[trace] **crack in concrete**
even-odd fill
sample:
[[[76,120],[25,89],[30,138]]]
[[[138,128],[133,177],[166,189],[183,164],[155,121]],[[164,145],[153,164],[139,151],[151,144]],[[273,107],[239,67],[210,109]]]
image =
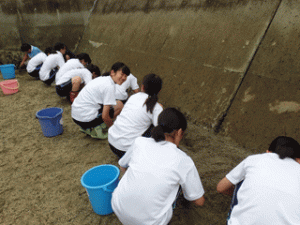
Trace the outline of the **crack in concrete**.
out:
[[[79,37],[78,41],[75,45],[74,51],[75,53],[83,37],[86,32],[87,28],[88,27],[91,16],[96,8],[98,1],[99,0],[95,0],[88,16],[88,17],[83,33],[82,31],[82,35]]]
[[[274,13],[266,27],[265,31],[261,37],[258,42],[257,47],[253,52],[251,59],[250,59],[247,67],[244,72],[238,85],[235,92],[231,95],[229,102],[224,112],[219,114],[220,115],[221,115],[217,120],[213,127],[214,132],[218,133],[227,114],[230,109],[235,98],[249,70],[262,43],[273,21],[277,13],[280,6],[281,6],[282,0],[279,0],[278,6],[277,7],[274,12]]]

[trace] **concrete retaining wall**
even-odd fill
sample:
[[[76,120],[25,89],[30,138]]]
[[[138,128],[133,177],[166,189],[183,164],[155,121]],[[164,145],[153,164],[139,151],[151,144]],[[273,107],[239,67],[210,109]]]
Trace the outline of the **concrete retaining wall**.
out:
[[[43,50],[47,47],[52,46],[58,41],[63,42],[72,50],[74,50],[83,33],[85,27],[87,23],[94,0],[80,1],[82,0],[73,0],[69,1],[61,0],[1,0],[0,5],[1,9],[0,14],[0,27],[1,31],[0,44],[0,61],[3,63],[16,63],[22,54],[20,47],[22,43],[29,43],[42,49]]]
[[[190,120],[232,137],[245,147],[257,148],[261,151],[265,150],[272,139],[278,135],[288,135],[297,139],[299,135],[299,111],[300,107],[299,90],[299,45],[298,40],[300,23],[299,18],[300,4],[295,0],[137,0],[66,1],[62,0],[50,1],[0,1],[1,9],[0,15],[3,34],[0,39],[1,50],[9,51],[18,50],[21,42],[29,42],[43,49],[57,41],[64,41],[71,49],[75,49],[77,43],[83,35],[76,52],[88,52],[94,63],[100,66],[102,71],[108,71],[115,61],[124,61],[140,81],[147,73],[155,73],[161,76],[164,83],[159,99],[165,106],[176,106],[186,114]],[[94,3],[95,7],[88,23],[88,16]]]
[[[261,151],[267,149],[269,144],[275,136],[282,135],[290,136],[299,141],[300,134],[299,130],[300,122],[300,69],[299,65],[300,57],[299,49],[300,23],[300,5],[299,1],[295,1],[283,0],[253,60],[243,82],[223,124],[226,134],[231,136],[246,147],[259,147]]]
[[[289,76],[279,75],[278,67],[282,71],[289,70],[290,66],[284,62],[285,66],[281,67],[277,63],[284,55],[293,53],[283,46],[287,53],[278,48],[278,44],[267,49],[263,47],[267,37],[275,37],[272,43],[284,35],[279,28],[274,34],[268,35],[280,14],[280,20],[291,14],[285,5],[290,4],[298,4],[291,1],[283,2],[279,0],[261,1],[257,0],[239,1],[235,0],[197,1],[186,1],[148,0],[130,1],[106,0],[98,2],[78,50],[82,52],[89,52],[96,64],[100,65],[102,69],[108,70],[115,61],[122,61],[126,63],[140,80],[146,73],[155,72],[163,78],[164,85],[160,95],[162,103],[168,106],[176,106],[186,113],[190,119],[197,123],[232,137],[245,146],[253,148],[262,146],[276,135],[284,134],[288,125],[280,122],[276,108],[282,101],[276,102],[275,97],[267,97],[265,88],[273,82],[273,86],[278,92],[288,89],[285,95],[289,97],[288,104],[298,104],[295,91],[289,88]],[[261,106],[267,106],[268,110],[257,114]],[[279,125],[275,132],[273,124],[274,119]],[[263,81],[262,74],[268,74],[269,78]],[[286,78],[273,81],[273,76]],[[272,50],[277,56],[276,60],[271,53],[266,53]],[[293,110],[294,117],[291,121],[297,118],[298,114]],[[250,100],[255,95],[258,101]],[[297,76],[292,70],[287,73],[294,73],[295,80]],[[245,83],[251,82],[251,89]],[[297,16],[295,8],[292,15]],[[285,23],[289,23],[289,19],[285,19]]]

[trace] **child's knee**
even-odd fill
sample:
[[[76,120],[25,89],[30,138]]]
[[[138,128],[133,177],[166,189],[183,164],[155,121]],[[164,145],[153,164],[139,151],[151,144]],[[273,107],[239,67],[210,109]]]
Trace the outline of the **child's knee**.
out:
[[[80,86],[81,82],[81,78],[78,76],[76,76],[72,78],[72,84],[74,85],[75,84],[79,84]]]

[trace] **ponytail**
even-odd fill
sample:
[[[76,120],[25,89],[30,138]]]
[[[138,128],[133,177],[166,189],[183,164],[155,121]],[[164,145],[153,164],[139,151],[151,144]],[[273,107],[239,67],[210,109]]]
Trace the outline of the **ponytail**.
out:
[[[146,105],[147,112],[153,113],[153,110],[158,100],[158,96],[157,96],[162,87],[162,81],[160,77],[155,74],[149,74],[145,76],[142,83],[144,87],[145,93],[147,93],[149,96],[146,100],[144,104]]]
[[[165,133],[169,134],[176,130],[183,129],[181,130],[185,131],[187,127],[187,122],[185,117],[181,112],[174,108],[168,108],[161,112],[158,118],[158,125],[152,129],[151,135],[153,139],[157,142],[165,140]]]
[[[147,112],[150,111],[150,113],[154,113],[153,112],[154,107],[158,100],[158,96],[156,94],[152,96],[149,96],[146,100],[144,104],[146,105],[147,111]]]
[[[164,132],[162,126],[159,125],[159,126],[154,127],[151,132],[151,134],[152,138],[157,142],[166,140],[165,139],[165,137]]]

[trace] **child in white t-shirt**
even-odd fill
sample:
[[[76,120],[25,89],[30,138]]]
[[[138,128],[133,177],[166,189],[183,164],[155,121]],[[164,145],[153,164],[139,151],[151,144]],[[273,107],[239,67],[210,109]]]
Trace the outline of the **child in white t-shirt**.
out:
[[[86,53],[81,53],[77,55],[76,58],[69,59],[58,71],[55,77],[55,80],[56,84],[57,84],[62,76],[67,72],[74,69],[82,69],[86,67],[87,65],[91,63],[91,59],[89,55]]]
[[[179,143],[183,137],[183,134],[187,127],[187,122],[183,114],[174,108],[167,108],[158,116],[158,126],[154,127],[152,131],[152,138],[138,137],[126,153],[119,161],[121,171],[126,171],[112,195],[112,207],[114,212],[123,225],[148,225],[156,224],[163,225],[168,224],[171,219],[173,211],[173,205],[180,187],[181,186],[185,199],[192,201],[197,205],[202,206],[204,203],[204,190],[198,172],[192,159],[178,148]]]
[[[56,52],[56,54],[50,54],[45,60],[39,72],[39,78],[46,84],[50,86],[55,79],[55,76],[58,70],[65,64],[64,55],[66,51],[66,45],[62,43],[59,42],[55,44],[54,49]]]
[[[160,77],[154,74],[149,74],[144,77],[141,88],[141,92],[135,94],[130,97],[124,106],[122,111],[115,121],[113,126],[109,128],[108,133],[108,139],[111,150],[119,157],[121,158],[132,144],[137,137],[142,136],[146,131],[152,124],[155,126],[157,125],[157,121],[158,115],[162,112],[163,108],[161,104],[158,103],[158,94],[162,87],[162,81]]]
[[[116,99],[119,100],[120,100],[125,104],[128,98],[128,92],[127,94],[128,89],[130,89],[134,92],[132,93],[138,93],[139,91],[139,86],[137,82],[137,78],[134,75],[130,74],[127,78],[125,82],[121,85],[116,85]]]
[[[79,93],[79,94],[75,99],[71,107],[71,112],[73,120],[77,124],[81,127],[81,131],[89,135],[94,138],[105,139],[107,138],[108,134],[103,132],[104,128],[112,126],[113,122],[112,119],[119,115],[123,107],[123,103],[120,101],[116,101],[115,94],[115,84],[121,85],[126,79],[130,72],[129,68],[123,63],[117,61],[112,67],[110,76],[104,77],[99,77],[89,82]]]
[[[300,144],[291,137],[280,136],[273,140],[267,153],[253,155],[246,158],[223,178],[217,186],[217,191],[221,193],[232,195],[235,184],[236,186],[230,211],[228,218],[228,225],[245,225],[258,224],[263,225],[278,224],[293,225],[300,224],[300,159]]]
[[[134,75],[130,74],[127,78],[125,82],[124,81],[122,85],[116,85],[116,99],[122,101],[123,104],[125,104],[128,98],[128,91],[130,88],[133,93],[138,93],[139,91],[139,86],[137,82],[137,78]],[[102,76],[109,76],[110,74],[110,72],[105,72],[107,73],[102,74]]]
[[[39,53],[29,60],[26,69],[27,71],[30,76],[35,78],[38,79],[39,79],[39,72],[41,68],[42,65],[46,59],[50,54],[56,53],[53,47],[49,47],[45,49],[45,52],[41,52]]]
[[[100,71],[99,67],[92,64],[88,64],[87,68],[75,69],[70,70],[65,73],[57,80],[56,87],[56,93],[60,96],[62,97],[67,96],[67,99],[68,97],[71,103],[72,103],[84,85],[88,84],[91,80],[99,76],[100,76]],[[72,95],[71,93],[76,93],[76,95]]]

